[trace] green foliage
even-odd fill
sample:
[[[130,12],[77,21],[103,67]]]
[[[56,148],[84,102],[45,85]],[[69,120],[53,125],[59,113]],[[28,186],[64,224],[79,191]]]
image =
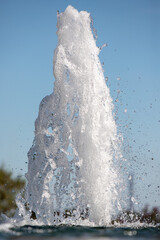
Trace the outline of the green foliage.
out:
[[[17,208],[15,200],[16,196],[20,190],[24,188],[25,184],[25,181],[21,179],[13,177],[11,172],[6,170],[2,167],[0,169],[0,214],[3,213],[7,215],[9,217],[13,216],[15,212],[16,207]]]

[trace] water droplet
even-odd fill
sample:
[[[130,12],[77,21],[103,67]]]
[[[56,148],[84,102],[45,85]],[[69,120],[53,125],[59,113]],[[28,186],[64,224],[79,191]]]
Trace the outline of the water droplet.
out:
[[[105,81],[107,84],[108,78],[108,77],[105,77]]]
[[[53,132],[52,127],[50,127],[52,126],[48,127],[48,131],[51,135]]]
[[[131,201],[135,204],[137,205],[138,203],[134,197],[131,197]]]
[[[132,176],[130,174],[128,178],[130,181],[132,178]]]

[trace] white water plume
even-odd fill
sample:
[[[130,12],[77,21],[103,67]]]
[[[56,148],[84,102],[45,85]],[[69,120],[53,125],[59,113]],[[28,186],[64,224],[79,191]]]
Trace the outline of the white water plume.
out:
[[[38,117],[35,123],[35,136],[33,144],[28,154],[29,160],[27,178],[28,183],[26,191],[26,200],[30,210],[36,214],[36,218],[46,224],[53,224],[61,221],[66,222],[70,220],[71,222],[88,219],[88,221],[93,222],[97,225],[109,223],[118,203],[117,187],[119,180],[115,165],[119,154],[117,131],[116,125],[112,113],[113,109],[113,105],[109,90],[106,85],[102,67],[98,55],[101,49],[96,46],[96,41],[92,33],[90,13],[83,11],[79,12],[71,6],[68,6],[66,10],[57,16],[57,26],[58,44],[54,54],[54,60],[53,64],[55,81],[54,86],[54,92],[50,95],[45,97],[40,104]]]

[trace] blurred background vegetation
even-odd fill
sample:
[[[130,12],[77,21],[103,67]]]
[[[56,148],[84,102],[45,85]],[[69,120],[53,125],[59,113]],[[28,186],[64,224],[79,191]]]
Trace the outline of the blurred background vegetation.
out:
[[[25,180],[18,177],[13,177],[13,173],[7,170],[2,166],[0,168],[0,216],[2,213],[10,217],[12,217],[15,213],[16,207],[17,209],[16,202],[16,196],[25,186]]]
[[[12,217],[15,213],[17,207],[16,202],[16,198],[17,194],[21,191],[22,193],[22,197],[24,195],[24,191],[22,192],[25,186],[25,180],[19,177],[14,177],[12,173],[4,168],[2,165],[0,168],[0,219],[2,213],[9,217]],[[132,223],[137,222],[151,224],[160,224],[160,212],[158,208],[156,207],[149,209],[147,205],[141,212],[137,212],[133,210],[124,210],[117,218],[112,220],[113,225],[118,223],[122,224],[127,222]],[[64,217],[67,218],[72,216],[72,211],[66,210]],[[32,219],[36,219],[36,215],[32,210],[30,218]],[[27,205],[27,203],[25,206],[27,211],[29,209]],[[86,214],[86,216],[84,219],[88,216]]]
[[[154,208],[149,209],[147,205],[146,206],[141,212],[131,211],[125,211],[118,216],[117,217],[117,218],[112,220],[112,223],[113,225],[119,223],[119,224],[130,223],[138,223],[136,222],[142,223],[155,225],[160,224],[160,212],[158,208],[156,207],[152,207]]]

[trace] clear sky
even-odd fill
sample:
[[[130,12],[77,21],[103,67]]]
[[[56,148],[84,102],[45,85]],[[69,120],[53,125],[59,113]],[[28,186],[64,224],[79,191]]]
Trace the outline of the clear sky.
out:
[[[160,191],[160,137],[160,65],[160,30],[159,26],[160,22],[160,0],[61,0],[0,0],[0,7],[0,108],[1,112],[0,127],[0,163],[4,163],[5,167],[13,170],[14,174],[19,174],[24,175],[27,170],[27,153],[32,144],[34,136],[34,122],[38,114],[38,110],[39,104],[43,97],[49,94],[53,91],[53,84],[54,80],[52,66],[54,50],[57,44],[56,28],[57,16],[57,10],[64,11],[67,6],[71,5],[79,10],[85,10],[91,13],[94,20],[94,26],[97,30],[98,35],[97,46],[108,43],[108,46],[101,51],[100,56],[101,62],[104,63],[104,73],[108,80],[107,84],[110,88],[118,118],[117,123],[124,136],[124,155],[130,170],[134,175],[134,187],[135,197],[141,206],[148,202],[159,207]],[[117,91],[120,90],[120,92],[117,99]],[[141,192],[145,192],[142,197]]]

